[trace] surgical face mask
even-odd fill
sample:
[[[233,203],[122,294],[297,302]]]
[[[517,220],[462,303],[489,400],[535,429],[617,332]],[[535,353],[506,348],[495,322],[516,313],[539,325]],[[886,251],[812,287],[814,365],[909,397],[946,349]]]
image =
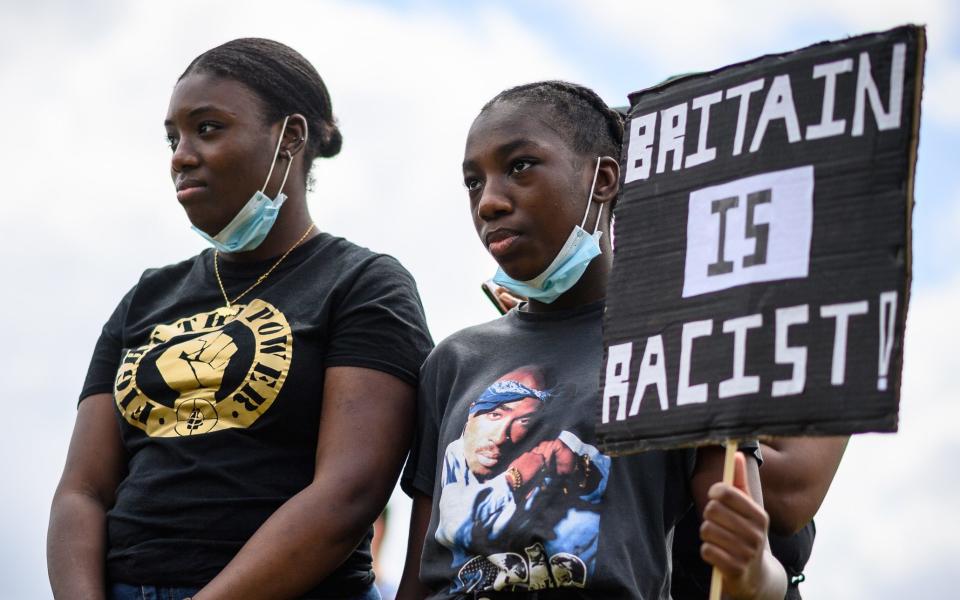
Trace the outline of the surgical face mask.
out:
[[[287,198],[282,192],[292,164],[292,156],[288,154],[288,163],[277,197],[271,200],[264,192],[275,168],[289,115],[284,120],[281,132],[270,169],[263,185],[248,201],[230,222],[216,236],[211,236],[195,226],[191,228],[221,252],[230,253],[254,250],[262,243],[277,219],[280,208]]]
[[[598,229],[603,208],[601,203],[593,234],[587,233],[584,229],[591,205],[600,165],[600,158],[598,157],[594,175],[589,194],[586,211],[581,224],[575,227],[555,258],[545,270],[535,278],[524,281],[514,280],[499,267],[493,279],[494,282],[518,295],[547,304],[551,303],[575,285],[583,275],[591,261],[602,253],[599,243],[602,232]]]

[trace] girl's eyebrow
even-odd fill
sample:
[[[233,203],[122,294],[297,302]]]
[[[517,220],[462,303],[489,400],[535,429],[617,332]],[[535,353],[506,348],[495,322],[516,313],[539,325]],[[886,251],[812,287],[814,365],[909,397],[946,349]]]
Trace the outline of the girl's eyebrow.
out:
[[[219,106],[207,104],[199,106],[192,109],[186,114],[189,119],[205,113],[212,112],[219,112],[228,115],[232,117],[236,117],[236,114]],[[166,126],[172,125],[172,119],[166,119],[163,124]]]
[[[535,141],[527,138],[519,138],[507,142],[499,146],[493,152],[498,158],[502,158],[521,148],[528,146],[535,148],[543,147]],[[471,159],[467,159],[462,164],[462,168],[465,170],[473,168],[477,163]]]

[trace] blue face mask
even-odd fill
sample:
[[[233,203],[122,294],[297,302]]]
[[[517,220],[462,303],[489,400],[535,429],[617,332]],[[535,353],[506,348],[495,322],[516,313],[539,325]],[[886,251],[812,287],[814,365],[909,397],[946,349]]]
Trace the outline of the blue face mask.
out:
[[[595,172],[588,199],[587,208],[581,225],[575,227],[555,258],[541,274],[531,280],[521,281],[512,278],[499,268],[492,281],[518,295],[547,304],[551,303],[575,285],[583,275],[591,261],[602,253],[599,243],[602,232],[598,229],[603,207],[601,203],[593,234],[588,233],[583,229],[591,206],[601,159],[598,157]]]
[[[282,192],[292,164],[292,156],[288,153],[288,162],[281,186],[275,199],[271,199],[264,193],[278,159],[280,147],[289,117],[285,117],[281,133],[269,172],[262,188],[254,194],[231,221],[216,236],[211,236],[195,226],[191,228],[221,252],[228,253],[249,251],[258,247],[270,231],[278,216],[280,208],[287,198]]]

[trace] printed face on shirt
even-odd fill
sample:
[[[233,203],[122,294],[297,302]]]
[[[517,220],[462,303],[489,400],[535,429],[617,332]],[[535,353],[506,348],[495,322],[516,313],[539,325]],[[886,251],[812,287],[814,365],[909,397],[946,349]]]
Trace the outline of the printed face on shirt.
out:
[[[515,457],[516,446],[525,438],[542,403],[537,398],[525,398],[501,404],[489,411],[475,414],[468,417],[463,436],[465,459],[470,471],[479,478],[485,479],[502,471]]]

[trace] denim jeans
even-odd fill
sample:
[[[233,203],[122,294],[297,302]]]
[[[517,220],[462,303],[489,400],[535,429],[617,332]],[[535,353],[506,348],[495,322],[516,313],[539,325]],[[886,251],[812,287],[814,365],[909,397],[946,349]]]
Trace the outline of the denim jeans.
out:
[[[175,587],[145,586],[137,586],[119,583],[110,584],[108,600],[183,600],[191,596],[199,590],[199,588]]]
[[[184,600],[197,592],[200,588],[149,586],[137,586],[119,583],[110,584],[108,600]],[[342,598],[342,600],[381,600],[381,596],[375,586],[371,585],[367,590],[356,595]]]

